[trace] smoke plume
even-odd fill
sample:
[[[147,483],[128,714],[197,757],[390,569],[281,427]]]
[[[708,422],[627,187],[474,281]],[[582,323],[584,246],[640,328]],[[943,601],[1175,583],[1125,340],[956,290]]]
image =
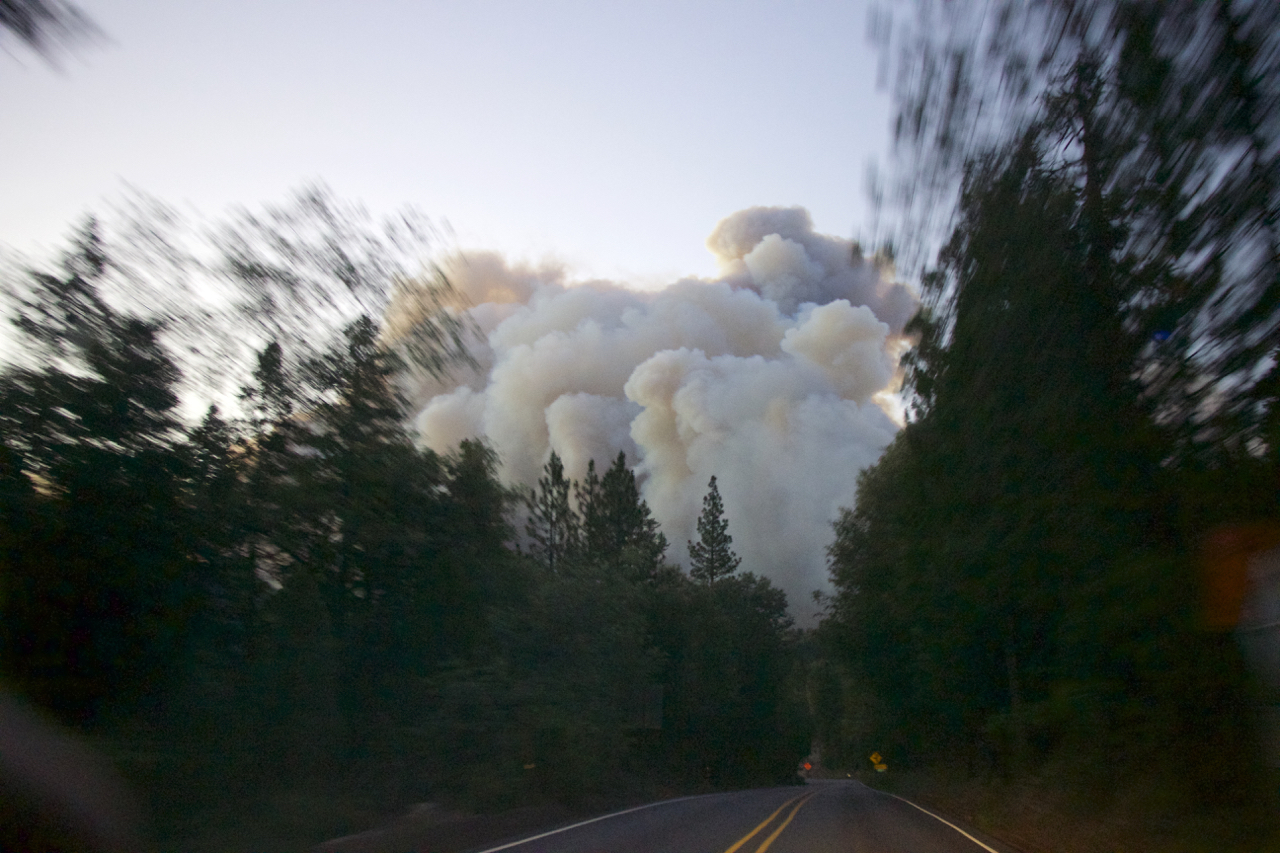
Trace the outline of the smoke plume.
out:
[[[883,407],[896,385],[903,327],[918,306],[914,294],[846,240],[816,233],[803,208],[751,208],[720,221],[707,242],[722,271],[716,280],[684,279],[656,292],[638,292],[604,280],[570,284],[563,267],[513,265],[494,253],[464,253],[447,265],[479,336],[471,348],[478,367],[455,375],[448,385],[425,379],[411,386],[421,443],[443,453],[469,437],[483,437],[500,453],[503,478],[510,484],[532,485],[552,450],[562,457],[569,475],[581,478],[591,458],[604,467],[621,449],[634,464],[646,499],[673,545],[668,557],[684,563],[708,480],[716,474],[742,568],[768,577],[786,591],[798,618],[807,621],[811,591],[827,588],[824,549],[831,538],[829,522],[854,499],[857,473],[877,459],[898,427]]]

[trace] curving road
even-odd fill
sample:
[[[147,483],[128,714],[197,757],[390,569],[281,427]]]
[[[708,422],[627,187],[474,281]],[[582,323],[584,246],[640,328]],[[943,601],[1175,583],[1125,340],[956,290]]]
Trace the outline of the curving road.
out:
[[[851,781],[814,781],[803,787],[783,787],[681,798],[634,808],[553,830],[476,849],[473,853],[667,853],[943,853],[1017,853],[1012,849],[965,827],[961,827],[904,800]]]

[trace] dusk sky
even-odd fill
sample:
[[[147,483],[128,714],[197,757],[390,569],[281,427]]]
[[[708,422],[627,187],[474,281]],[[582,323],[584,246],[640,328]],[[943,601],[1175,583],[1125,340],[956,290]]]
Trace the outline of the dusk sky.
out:
[[[0,242],[31,255],[55,248],[84,213],[104,210],[131,186],[162,201],[212,217],[232,206],[282,201],[291,189],[316,180],[382,214],[410,205],[454,229],[457,246],[495,249],[514,257],[562,259],[578,277],[605,276],[653,286],[686,274],[712,275],[716,264],[702,242],[720,218],[752,205],[799,205],[810,209],[817,231],[852,238],[871,236],[865,174],[872,159],[883,161],[888,147],[888,96],[876,86],[876,53],[867,41],[867,2],[406,2],[402,0],[215,0],[199,4],[136,0],[83,0],[78,4],[106,34],[101,43],[80,45],[55,68],[10,40],[0,55]]]

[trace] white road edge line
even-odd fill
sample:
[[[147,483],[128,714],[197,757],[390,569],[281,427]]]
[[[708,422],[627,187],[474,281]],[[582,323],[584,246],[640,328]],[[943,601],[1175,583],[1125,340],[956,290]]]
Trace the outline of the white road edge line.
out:
[[[536,835],[507,843],[496,847],[488,848],[477,853],[494,853],[524,844],[600,821],[637,811],[683,801],[716,795],[714,794],[704,794],[683,797],[651,803],[596,817]]]
[[[990,853],[1001,853],[948,821],[926,809],[910,801],[896,795],[890,794],[892,796],[930,816],[943,823],[975,843]]]

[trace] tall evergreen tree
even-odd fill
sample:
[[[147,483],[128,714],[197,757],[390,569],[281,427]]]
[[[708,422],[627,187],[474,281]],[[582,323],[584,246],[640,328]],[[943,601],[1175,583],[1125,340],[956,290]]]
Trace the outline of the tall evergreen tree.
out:
[[[728,521],[724,516],[724,508],[718,489],[716,476],[712,475],[708,485],[709,489],[704,498],[702,511],[697,522],[697,528],[700,538],[698,542],[689,541],[688,546],[691,564],[690,573],[692,577],[710,586],[735,572],[741,561],[731,547],[732,539],[728,532]]]
[[[316,490],[305,489],[315,459],[301,454],[309,435],[297,413],[307,407],[301,379],[288,367],[283,346],[272,340],[258,353],[250,381],[239,392],[247,411],[244,455],[245,499],[239,510],[241,515],[239,548],[248,562],[276,585],[282,582],[285,566],[306,559],[313,542]]]
[[[551,572],[563,572],[569,561],[578,553],[581,543],[581,521],[570,501],[571,481],[565,477],[563,463],[554,450],[544,468],[544,476],[540,478],[536,489],[531,490],[526,500],[529,516],[525,527],[530,540],[530,549],[534,557]]]
[[[615,571],[633,574],[638,578],[652,577],[660,565],[667,543],[646,502],[640,498],[634,472],[627,466],[625,452],[620,452],[602,479],[595,473],[594,460],[590,463],[587,475],[577,492],[577,504],[582,516],[584,548],[588,556],[605,564]]]
[[[246,459],[237,449],[240,438],[237,426],[223,419],[216,406],[210,406],[203,420],[189,432],[184,450],[189,459],[189,505],[192,511],[193,558],[198,565],[198,582],[205,592],[204,623],[209,645],[233,660],[246,654],[258,597],[262,589],[261,581],[256,575],[252,558],[244,549],[249,519],[248,507],[252,505],[246,487]]]
[[[573,482],[573,499],[580,517],[582,543],[585,554],[592,560],[605,560],[610,553],[610,542],[606,531],[607,523],[605,516],[602,479],[596,470],[595,459],[590,459],[583,480]]]
[[[312,549],[307,569],[315,574],[347,657],[345,690],[348,714],[400,679],[423,675],[439,659],[448,643],[443,611],[462,605],[461,580],[441,558],[446,473],[438,455],[414,448],[405,429],[405,406],[394,381],[399,359],[379,343],[377,326],[366,316],[347,327],[343,346],[310,363],[308,372],[317,394],[311,415],[306,484],[322,501],[313,517]]]
[[[439,618],[452,642],[448,653],[459,654],[485,639],[495,616],[509,608],[516,608],[527,591],[510,545],[516,535],[508,518],[509,511],[518,500],[514,492],[503,487],[498,478],[498,458],[496,452],[479,440],[463,440],[457,451],[444,459],[447,494],[440,530],[442,558],[448,564],[450,577],[455,579],[459,597],[457,605],[439,602]]]
[[[187,511],[183,501],[184,460],[177,451],[176,384],[181,376],[161,341],[162,324],[117,311],[102,296],[101,287],[112,265],[94,223],[88,223],[57,273],[30,272],[16,323],[39,367],[11,367],[0,376],[0,440],[8,447],[10,465],[36,486],[26,517],[29,527],[13,583],[20,592],[6,604],[7,662],[17,679],[42,700],[71,715],[93,715],[106,700],[133,699],[167,676],[166,651],[182,638],[196,593],[188,568]]]

